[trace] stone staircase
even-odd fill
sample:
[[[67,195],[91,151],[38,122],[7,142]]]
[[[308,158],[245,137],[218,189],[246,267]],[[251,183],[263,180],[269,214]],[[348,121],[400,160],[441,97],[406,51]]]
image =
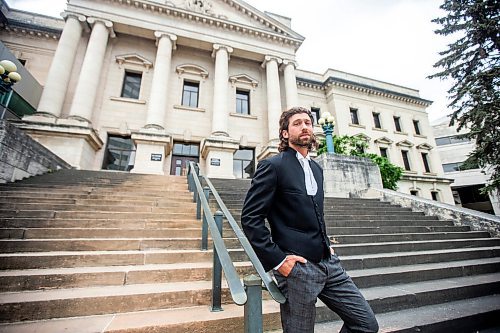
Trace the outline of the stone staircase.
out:
[[[223,312],[209,312],[212,251],[200,251],[201,225],[195,218],[195,208],[184,177],[156,176],[109,172],[64,170],[0,187],[0,332],[77,332],[243,332],[243,308],[231,303],[227,288],[223,287]],[[382,327],[387,332],[409,332],[413,326],[445,331],[451,327],[459,333],[490,326],[500,312],[500,240],[491,238],[486,233],[470,231],[467,227],[456,227],[449,221],[442,221],[374,200],[327,199],[325,205],[329,231],[338,243],[336,249],[344,265],[376,311]],[[249,181],[213,181],[237,221]],[[224,233],[233,260],[242,277],[253,271],[226,225]],[[264,291],[263,311],[265,331],[279,330],[279,307]],[[319,304],[317,332],[326,332],[339,327],[336,316]]]
[[[487,232],[471,231],[469,227],[454,226],[452,221],[440,221],[435,217],[429,216],[373,199],[325,198],[325,218],[329,235],[344,266],[376,312],[382,332],[475,332],[483,328],[494,327],[492,331],[500,331],[500,253],[500,239],[491,237]],[[212,182],[235,218],[239,222],[243,199],[250,184],[248,180],[216,180]],[[342,324],[334,314],[318,301],[316,333],[339,331]],[[263,300],[266,317],[274,317],[276,309],[272,300]]]

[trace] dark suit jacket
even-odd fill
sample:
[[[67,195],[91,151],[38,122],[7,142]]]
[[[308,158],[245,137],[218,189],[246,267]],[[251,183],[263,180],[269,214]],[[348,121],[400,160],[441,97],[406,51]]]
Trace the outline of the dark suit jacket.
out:
[[[287,150],[275,156],[259,162],[243,207],[241,219],[243,230],[267,272],[275,267],[284,260],[286,254],[291,253],[302,256],[311,261],[318,262],[323,258],[330,256],[329,241],[326,232],[323,213],[324,192],[323,187],[323,173],[321,168],[314,160],[310,163],[318,188],[315,196],[307,195],[304,172],[294,149],[288,148]],[[270,226],[270,231],[265,225],[266,217]]]

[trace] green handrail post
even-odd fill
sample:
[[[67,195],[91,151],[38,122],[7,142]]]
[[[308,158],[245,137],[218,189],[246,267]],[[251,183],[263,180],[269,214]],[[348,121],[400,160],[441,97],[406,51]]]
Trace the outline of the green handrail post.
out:
[[[244,306],[244,333],[263,333],[262,302],[262,281],[260,277],[256,275],[252,274],[253,275],[246,276],[243,280],[247,295],[247,301]]]
[[[213,247],[213,263],[212,286],[212,302],[211,311],[213,312],[222,311],[221,302],[221,292],[222,272],[222,268],[218,254],[215,245]],[[214,215],[214,219],[219,233],[222,238],[222,223],[223,215],[221,211],[217,211]]]
[[[208,250],[208,225],[205,213],[203,213],[202,228],[201,250],[204,251]],[[206,199],[207,199],[207,203],[208,202],[210,194],[210,190],[208,187],[204,187],[203,191]]]

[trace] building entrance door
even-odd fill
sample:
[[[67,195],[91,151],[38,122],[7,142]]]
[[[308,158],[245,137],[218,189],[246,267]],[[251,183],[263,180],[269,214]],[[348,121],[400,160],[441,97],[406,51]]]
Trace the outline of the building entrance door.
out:
[[[199,159],[199,147],[197,144],[183,143],[174,143],[172,155],[170,175],[185,176],[187,173],[187,169],[189,161],[194,161],[192,162],[198,163]]]

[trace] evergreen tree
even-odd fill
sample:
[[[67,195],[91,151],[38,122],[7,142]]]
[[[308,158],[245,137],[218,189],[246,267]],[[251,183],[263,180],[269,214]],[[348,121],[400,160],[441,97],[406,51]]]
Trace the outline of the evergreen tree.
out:
[[[456,41],[448,45],[448,49],[439,54],[443,57],[433,66],[442,70],[429,78],[451,78],[453,83],[452,88],[448,91],[450,100],[449,106],[452,112],[450,125],[458,124],[458,130],[464,128],[470,131],[462,136],[476,141],[476,148],[469,156],[466,164],[475,164],[492,172],[489,184],[485,190],[500,189],[500,105],[499,96],[500,68],[499,64],[500,34],[499,24],[500,14],[500,0],[445,0],[440,8],[447,11],[447,16],[432,20],[442,26],[434,32],[442,36],[452,35],[457,37]]]

